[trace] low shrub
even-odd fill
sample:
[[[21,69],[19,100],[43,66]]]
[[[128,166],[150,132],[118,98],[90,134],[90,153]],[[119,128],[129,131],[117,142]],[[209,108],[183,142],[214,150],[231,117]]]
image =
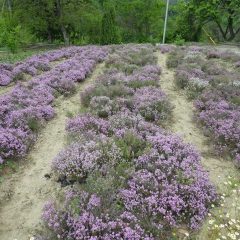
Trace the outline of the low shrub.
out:
[[[34,136],[27,132],[20,129],[8,128],[4,128],[0,127],[0,157],[1,161],[0,161],[2,164],[5,160],[14,159],[25,156],[30,145],[34,140]]]
[[[127,87],[122,84],[119,84],[106,86],[99,84],[100,85],[92,86],[88,87],[85,91],[81,93],[81,100],[82,104],[86,107],[89,107],[90,105],[91,100],[93,97],[97,97],[104,96],[110,98],[111,100],[115,98],[120,97],[129,96],[133,94],[133,90],[132,89]]]
[[[92,112],[93,113],[102,118],[106,118],[111,115],[115,112],[115,107],[116,107],[114,103],[109,97],[103,96],[96,96],[98,97],[93,97],[90,102],[90,108]]]
[[[189,145],[184,145],[180,139],[173,136],[158,135],[147,139],[153,144],[153,148],[150,152],[139,157],[136,161],[136,171],[128,182],[128,187],[120,192],[123,200],[125,208],[139,219],[144,229],[150,230],[154,236],[159,236],[164,229],[168,229],[169,225],[174,226],[180,225],[184,223],[189,225],[193,229],[197,228],[206,215],[209,207],[216,199],[216,193],[213,186],[209,183],[207,175],[200,165],[200,158],[197,152]]]
[[[193,77],[189,79],[189,82],[186,88],[187,92],[187,94],[188,98],[192,99],[196,99],[202,92],[205,89],[210,86],[209,82],[205,80],[199,78],[195,78]]]
[[[167,62],[167,64],[166,62],[168,68],[176,68],[182,61],[184,57],[184,54],[182,50],[178,49],[176,49],[176,50],[172,52],[168,55]]]
[[[92,116],[89,114],[85,115],[79,116],[78,117],[71,119],[67,122],[66,129],[69,135],[77,139],[81,137],[81,136],[87,139],[88,139],[100,134],[103,134],[107,136],[110,132],[110,124],[105,120]]]
[[[57,157],[53,160],[53,168],[60,177],[64,176],[71,181],[77,181],[81,182],[85,180],[90,173],[97,171],[104,175],[106,175],[109,169],[122,160],[120,151],[113,141],[103,136],[99,141],[91,141],[83,143],[74,143],[70,145],[67,149],[59,153]]]
[[[137,90],[133,97],[133,101],[134,109],[135,112],[140,114],[144,117],[146,121],[163,121],[169,118],[170,112],[171,114],[172,107],[169,102],[166,95],[159,89],[152,87],[145,87]]]
[[[183,143],[181,139],[168,133],[157,125],[170,117],[172,108],[165,94],[157,87],[161,70],[156,67],[156,59],[148,55],[154,51],[151,46],[128,45],[114,47],[115,55],[107,64],[109,68],[101,78],[81,95],[83,103],[93,115],[80,116],[69,121],[66,128],[70,135],[74,134],[80,136],[53,160],[53,169],[59,177],[68,181],[72,189],[78,189],[67,193],[65,203],[60,206],[53,203],[47,203],[43,213],[43,218],[57,239],[125,239],[146,240],[177,238],[173,235],[175,228],[187,227],[194,229],[199,227],[213,203],[217,202],[217,195],[214,188],[209,181],[206,173],[200,165],[200,156],[192,146]],[[118,69],[127,64],[134,64],[139,67],[130,74]],[[196,66],[191,77],[199,77],[203,73]],[[150,66],[144,62],[150,59],[155,63]],[[93,114],[106,118],[104,119],[94,117]],[[135,82],[129,89],[131,81]],[[109,66],[114,66],[114,70]],[[150,82],[152,86],[147,86]]]
[[[146,140],[135,130],[137,129],[130,129],[128,130],[122,131],[121,135],[118,135],[118,136],[115,141],[116,141],[116,145],[120,148],[124,159],[125,159],[130,162],[131,162],[138,157],[144,153],[148,148],[149,147],[150,149],[150,144],[148,144]]]
[[[113,239],[127,239],[142,240],[140,239],[152,240],[153,238],[146,234],[139,224],[135,216],[127,212],[122,213],[119,217],[114,219],[109,215],[107,209],[102,208],[101,198],[94,194],[90,194],[86,192],[74,193],[71,192],[67,194],[65,205],[67,209],[63,211],[57,210],[54,203],[50,202],[45,205],[43,215],[43,220],[48,223],[49,228],[53,230],[58,238],[59,239],[100,239],[104,240]]]
[[[156,47],[157,51],[159,49],[162,54],[169,53],[175,50],[176,48],[176,46],[172,45],[165,44],[161,44],[157,46]]]
[[[159,85],[159,80],[161,72],[161,68],[156,65],[147,65],[143,67],[138,69],[139,70],[134,71],[132,75],[127,78],[126,81],[127,86],[128,86],[135,89],[147,86],[154,86],[158,87]]]
[[[234,88],[225,88],[227,87],[213,90],[207,90],[196,100],[195,105],[198,111],[197,116],[199,120],[211,135],[216,145],[217,150],[223,153],[227,151],[228,153],[229,151],[231,155],[235,160],[237,166],[240,166],[238,158],[240,152],[240,148],[239,144],[240,140],[240,122],[239,124],[240,115],[239,106],[235,103],[236,99],[240,98],[239,91]]]
[[[185,89],[187,86],[189,82],[190,75],[188,71],[182,70],[176,70],[174,81],[176,86],[177,87],[181,89]]]

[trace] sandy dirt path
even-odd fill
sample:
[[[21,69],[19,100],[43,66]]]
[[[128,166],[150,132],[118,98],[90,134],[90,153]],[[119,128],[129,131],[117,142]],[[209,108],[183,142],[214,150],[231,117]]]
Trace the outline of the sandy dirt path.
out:
[[[5,94],[11,91],[13,87],[14,86],[10,86],[2,87],[0,85],[0,96]]]
[[[183,92],[175,89],[174,82],[174,71],[167,69],[166,64],[167,55],[162,54],[158,53],[158,62],[161,67],[163,71],[161,78],[161,87],[165,93],[169,96],[170,100],[175,107],[173,111],[173,123],[171,129],[172,132],[176,133],[182,137],[187,143],[193,144],[202,155],[202,164],[209,173],[210,178],[220,193],[224,192],[225,190],[224,182],[228,181],[228,176],[240,179],[240,173],[235,167],[233,163],[215,155],[212,147],[211,140],[204,136],[201,130],[193,120],[194,111],[193,113],[194,108],[192,102],[187,99]],[[203,227],[197,238],[201,240],[206,240],[207,238],[206,234],[207,230],[205,225]],[[230,203],[225,205],[230,209],[226,209],[226,211],[231,212],[234,210],[231,203],[231,195],[225,200]]]
[[[0,240],[29,240],[36,230],[41,229],[41,214],[44,203],[48,200],[55,197],[61,190],[58,183],[57,185],[54,180],[45,178],[45,174],[49,174],[51,171],[51,164],[52,160],[64,146],[65,142],[65,125],[68,112],[75,113],[81,109],[79,93],[85,89],[101,73],[104,64],[99,64],[91,77],[87,79],[84,83],[79,84],[77,93],[69,98],[65,98],[61,97],[56,100],[56,117],[45,126],[34,147],[27,157],[26,161],[16,174],[13,174],[0,185]]]

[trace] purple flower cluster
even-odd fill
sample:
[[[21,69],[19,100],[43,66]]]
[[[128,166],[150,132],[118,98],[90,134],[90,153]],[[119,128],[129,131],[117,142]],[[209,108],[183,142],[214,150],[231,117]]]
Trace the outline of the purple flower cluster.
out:
[[[85,71],[87,75],[89,70],[89,65],[95,64],[94,60],[101,61],[106,57],[106,51],[101,51],[99,48],[92,46],[88,47],[75,47],[63,48],[59,50],[51,51],[46,53],[33,56],[29,58],[23,62],[19,62],[14,65],[1,64],[0,67],[1,72],[0,77],[0,85],[5,86],[9,84],[13,81],[20,80],[24,78],[23,74],[27,74],[33,76],[35,76],[40,73],[49,71],[51,68],[51,62],[65,60],[63,64],[60,63],[57,69],[60,71],[65,71],[66,76],[64,77],[70,78],[75,81],[81,80],[85,78]],[[76,66],[73,68],[70,66],[74,64]],[[67,67],[69,68],[69,72],[67,72]],[[48,77],[52,75],[51,72]],[[92,62],[88,61],[92,60]],[[69,61],[66,60],[69,59]]]
[[[50,71],[35,78],[29,82],[30,87],[31,86],[42,84],[47,85],[54,89],[62,94],[72,93],[75,89],[75,83],[80,82],[86,78],[92,71],[97,63],[101,61],[105,58],[107,54],[107,50],[104,48],[90,46],[88,47],[74,48],[76,52],[72,58],[66,60],[58,65]]]
[[[235,67],[238,68],[240,68],[240,61],[239,61],[235,63]]]
[[[51,67],[50,68],[50,63],[51,61],[55,61],[59,59],[61,59],[61,55],[63,54],[63,50],[57,50],[59,51],[54,51],[47,53],[36,55],[29,58],[23,62],[19,62],[14,65],[8,65],[8,68],[4,70],[6,71],[1,71],[0,78],[0,85],[3,86],[9,85],[12,81],[20,80],[23,78],[23,74],[27,74],[32,76],[36,76],[40,71],[49,71]],[[54,53],[55,54],[55,58],[53,58]]]
[[[139,89],[134,93],[133,100],[134,111],[135,111],[140,114],[148,121],[153,121],[166,120],[169,116],[172,108],[171,107],[168,101],[166,94],[159,89],[154,87],[144,87]]]
[[[32,67],[35,69],[44,69],[49,71],[40,75],[35,77],[25,85],[17,84],[10,93],[0,96],[0,128],[4,128],[4,133],[1,137],[0,148],[1,149],[0,156],[1,159],[15,158],[23,156],[27,151],[38,129],[47,121],[54,117],[54,110],[51,106],[56,92],[57,91],[64,95],[75,90],[75,82],[84,80],[93,70],[97,62],[103,61],[107,54],[107,50],[104,48],[92,46],[87,47],[76,47],[68,48],[33,57],[29,59],[23,64],[17,64],[13,71],[17,67],[22,68],[22,65]],[[54,68],[49,70],[45,64],[49,57],[49,62],[63,58],[69,58]],[[11,70],[9,66],[1,65],[5,69]],[[32,75],[35,75],[33,70]]]
[[[74,239],[78,240],[89,239],[131,239],[136,240],[149,239],[166,239],[166,235],[170,237],[172,228],[186,225],[193,229],[199,227],[212,203],[217,199],[215,189],[210,183],[207,175],[200,165],[200,156],[192,146],[183,143],[180,138],[170,134],[155,124],[155,120],[166,118],[170,108],[165,94],[157,87],[147,85],[134,89],[134,95],[119,95],[115,87],[121,84],[128,86],[126,79],[130,78],[138,72],[138,81],[142,82],[140,74],[145,69],[154,75],[161,73],[159,68],[146,65],[139,67],[139,62],[145,62],[144,56],[140,47],[128,46],[123,46],[123,54],[120,47],[113,53],[114,57],[110,56],[107,64],[110,69],[100,77],[98,82],[87,91],[91,95],[89,112],[106,111],[111,113],[100,117],[105,118],[94,117],[89,114],[77,117],[68,121],[66,129],[70,136],[74,135],[79,137],[72,138],[72,143],[53,160],[53,168],[58,176],[67,178],[71,182],[80,182],[81,188],[75,183],[72,187],[77,190],[66,193],[66,203],[61,207],[57,206],[53,203],[47,203],[43,212],[43,219],[59,239]],[[102,100],[108,107],[117,100],[125,106],[112,113],[112,109],[102,109]],[[127,75],[120,65],[124,65],[127,63],[138,65],[138,69]],[[148,56],[153,49],[142,47]],[[120,62],[116,71],[116,55]],[[82,98],[86,100],[87,94]],[[145,120],[152,120],[152,123]],[[151,114],[151,119],[147,117]]]
[[[240,59],[240,54],[237,53],[233,51],[228,50],[214,49],[215,50],[208,51],[207,54],[207,58],[209,59],[213,58],[220,59],[234,63],[238,62]]]
[[[154,86],[158,87],[159,85],[159,77],[161,73],[161,69],[159,66],[155,65],[147,65],[143,67],[134,71],[133,70],[133,74],[127,77],[125,81],[128,86],[134,88],[134,89],[139,88],[145,86]]]
[[[9,64],[0,64],[0,86],[7,86],[11,81],[11,79],[12,73],[11,73],[13,69],[13,66]]]
[[[216,58],[220,58],[221,53],[218,51],[210,52],[205,49],[200,50],[202,51],[197,51],[190,47],[183,50],[183,49],[175,51],[180,51],[181,55],[181,59],[177,59],[180,63],[177,65],[175,81],[177,87],[187,90],[188,96],[191,98],[195,98],[200,95],[203,90],[210,87],[215,87],[223,84],[227,85],[231,85],[233,81],[239,80],[239,75],[227,67],[227,65],[219,60],[216,60]],[[225,56],[225,58],[221,58],[230,61],[232,61]],[[229,53],[226,54],[230,56]]]
[[[198,111],[197,116],[199,120],[205,127],[207,131],[211,133],[215,142],[217,149],[223,152],[228,151],[235,160],[238,167],[240,167],[239,155],[240,153],[240,107],[239,105],[240,93],[239,89],[233,88],[221,88],[223,89],[207,90],[196,100],[195,105]]]
[[[11,92],[7,94],[0,97],[0,128],[4,130],[4,134],[1,134],[0,153],[1,158],[5,159],[12,158],[16,158],[25,155],[30,145],[35,137],[35,133],[42,124],[46,121],[50,119],[54,116],[54,111],[50,104],[54,98],[51,90],[46,86],[36,86],[32,88],[20,85],[17,85]]]
[[[175,45],[161,44],[156,46],[157,50],[161,50],[159,51],[163,54],[173,52],[171,51],[175,50],[176,46]]]
[[[219,74],[215,72],[219,69],[219,67],[213,64],[211,65],[207,65],[203,54],[201,51],[197,51],[193,48],[189,48],[184,51],[182,49],[181,52],[184,56],[182,62],[177,67],[176,71],[175,82],[176,86],[182,89],[187,89],[189,94],[189,97],[193,98],[200,93],[207,87],[212,83],[213,76]]]
[[[9,159],[14,158],[17,156],[24,156],[32,140],[33,141],[34,140],[34,136],[33,136],[26,131],[20,129],[10,128],[4,128],[0,127],[0,153],[1,151],[0,160],[0,164],[2,164],[3,163],[5,159]]]
[[[106,62],[106,66],[110,66],[111,68],[115,68],[123,72],[127,75],[131,74],[140,67],[142,67],[148,65],[156,64],[156,57],[154,54],[154,47],[151,45],[141,45],[129,44],[120,47],[116,47],[114,53],[108,58]]]
[[[213,137],[215,144],[217,150],[223,153],[230,153],[231,157],[235,160],[237,166],[240,167],[240,161],[239,157],[240,151],[240,93],[240,81],[238,69],[234,68],[239,61],[240,55],[236,53],[216,49],[211,51],[204,49],[200,51],[202,61],[196,60],[195,63],[189,64],[189,58],[192,54],[192,48],[187,48],[181,51],[184,55],[182,63],[177,67],[176,72],[175,82],[177,86],[186,90],[189,97],[196,99],[195,103],[197,119],[201,122],[204,127],[205,131]],[[229,63],[234,67],[229,68]]]
[[[90,173],[97,170],[98,171],[105,175],[110,167],[111,168],[118,163],[121,159],[121,155],[120,151],[113,141],[103,136],[97,141],[90,141],[82,143],[76,143],[72,144],[66,149],[59,153],[57,157],[53,160],[53,169],[57,172],[59,176],[63,176],[70,180],[83,181],[88,175]]]
[[[105,118],[113,114],[114,112],[114,103],[109,97],[105,96],[96,96],[91,98],[90,107],[92,111],[100,117]]]
[[[167,119],[167,117],[172,110],[167,97],[159,88],[159,77],[161,73],[161,69],[157,64],[157,60],[153,58],[150,66],[147,61],[152,52],[152,48],[140,47],[138,46],[134,49],[132,45],[128,48],[128,54],[123,54],[119,49],[114,53],[114,57],[110,56],[107,61],[108,67],[107,71],[103,75],[99,77],[95,86],[90,86],[86,91],[81,94],[81,99],[84,105],[91,108],[91,111],[101,117],[108,117],[120,111],[125,111],[127,108],[131,111],[141,114],[147,121],[162,121]],[[137,68],[130,73],[127,74],[121,67],[118,67],[128,63],[131,64],[136,64]],[[126,46],[123,47],[123,52],[126,52]],[[120,66],[116,67],[117,63]],[[144,51],[146,54],[142,55]]]
[[[66,129],[69,134],[74,136],[75,135],[93,136],[101,134],[108,135],[108,134],[110,130],[110,125],[107,121],[100,118],[94,117],[89,114],[81,116],[79,116],[69,120],[67,123]]]
[[[101,199],[94,194],[90,195],[89,193],[83,192],[79,194],[73,193],[67,193],[67,198],[65,205],[67,205],[67,209],[62,212],[57,211],[53,202],[47,203],[44,208],[43,218],[48,225],[55,233],[59,239],[74,239],[78,240],[91,239],[100,239],[105,240],[116,239],[147,240],[151,240],[155,239],[146,234],[139,224],[137,219],[132,214],[125,212],[120,215],[118,219],[114,220],[107,213],[102,210]],[[77,209],[81,209],[80,214],[70,204],[73,200]],[[68,231],[66,231],[61,226],[65,226]],[[100,212],[100,215],[96,214]]]
[[[128,182],[128,187],[120,192],[123,199],[126,209],[134,214],[140,219],[148,218],[154,228],[161,230],[165,226],[171,225],[175,226],[179,224],[187,224],[193,229],[198,227],[207,214],[209,205],[216,199],[216,194],[214,188],[209,182],[206,174],[200,165],[200,158],[197,152],[191,146],[183,144],[181,139],[177,137],[169,135],[158,134],[148,138],[153,146],[150,152],[139,157],[136,161],[136,171],[132,177]]]

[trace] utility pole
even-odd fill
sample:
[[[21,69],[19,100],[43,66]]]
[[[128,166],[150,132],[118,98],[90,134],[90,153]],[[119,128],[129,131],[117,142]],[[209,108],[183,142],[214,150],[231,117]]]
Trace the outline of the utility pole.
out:
[[[167,0],[166,11],[165,16],[164,29],[163,38],[163,42],[161,43],[165,44],[166,36],[167,24],[168,18],[169,4],[170,0]]]

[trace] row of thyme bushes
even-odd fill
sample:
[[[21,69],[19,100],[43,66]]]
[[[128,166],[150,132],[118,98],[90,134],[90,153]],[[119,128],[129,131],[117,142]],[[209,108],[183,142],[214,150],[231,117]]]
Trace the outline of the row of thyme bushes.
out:
[[[169,54],[168,63],[168,67],[172,67],[176,68],[175,84],[177,88],[184,89],[188,97],[194,100],[194,104],[196,108],[196,117],[203,127],[206,134],[210,135],[214,141],[217,152],[226,156],[230,156],[238,168],[240,167],[240,67],[240,54],[229,51],[216,49],[211,49],[204,47],[199,47],[194,46],[190,47],[178,48]]]

